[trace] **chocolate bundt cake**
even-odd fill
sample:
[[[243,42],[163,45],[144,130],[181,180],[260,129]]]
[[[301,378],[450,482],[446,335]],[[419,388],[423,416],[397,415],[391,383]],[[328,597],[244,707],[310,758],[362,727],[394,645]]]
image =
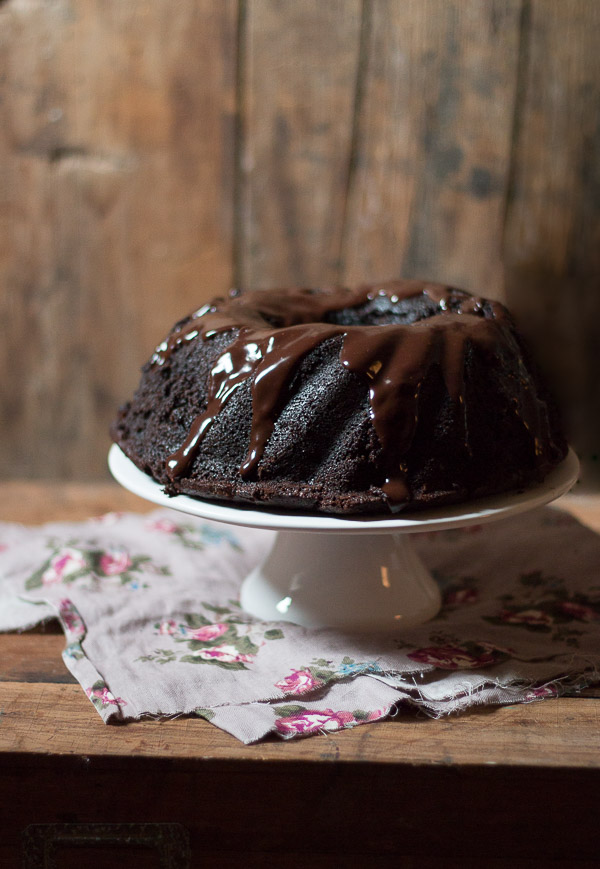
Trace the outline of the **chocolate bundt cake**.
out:
[[[162,484],[166,492],[248,504],[334,513],[377,513],[425,507],[521,488],[542,478],[566,456],[567,447],[553,407],[507,310],[502,305],[444,285],[413,281],[396,281],[357,289],[293,289],[266,291],[232,291],[227,298],[217,298],[176,324],[143,369],[140,385],[132,400],[121,408],[111,430],[113,439],[138,467]]]

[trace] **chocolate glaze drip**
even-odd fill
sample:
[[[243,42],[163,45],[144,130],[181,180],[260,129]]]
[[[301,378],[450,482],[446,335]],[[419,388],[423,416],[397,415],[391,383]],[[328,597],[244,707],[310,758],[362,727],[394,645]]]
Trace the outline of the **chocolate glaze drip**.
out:
[[[163,366],[180,344],[195,340],[207,341],[216,334],[232,331],[232,341],[212,368],[206,409],[193,422],[184,443],[167,460],[167,474],[172,480],[185,474],[196,456],[200,443],[229,397],[241,384],[250,381],[253,405],[249,450],[239,470],[242,477],[249,478],[259,472],[259,465],[296,367],[309,352],[328,339],[342,336],[340,359],[342,366],[364,378],[369,390],[370,415],[383,450],[385,478],[382,488],[392,509],[409,498],[402,458],[412,442],[416,428],[420,387],[432,364],[439,365],[450,398],[463,408],[467,445],[468,431],[464,399],[463,361],[467,347],[474,344],[491,354],[505,352],[508,345],[520,357],[509,314],[499,303],[486,301],[447,286],[416,281],[399,281],[353,290],[341,288],[243,292],[233,291],[228,298],[218,298],[177,325],[167,340],[158,347],[150,363]],[[434,313],[409,324],[363,325],[342,325],[326,321],[337,312],[359,308],[384,296],[392,306],[405,299],[422,296]],[[522,365],[522,376],[514,391],[514,409],[534,438],[541,428],[551,441],[548,419],[529,386],[529,375]]]

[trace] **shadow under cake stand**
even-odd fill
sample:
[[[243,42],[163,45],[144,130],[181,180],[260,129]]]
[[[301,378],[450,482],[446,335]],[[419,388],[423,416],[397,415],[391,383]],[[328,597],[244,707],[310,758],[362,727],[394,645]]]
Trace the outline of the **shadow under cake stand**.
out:
[[[234,525],[277,531],[275,542],[265,560],[246,577],[241,588],[241,605],[249,614],[266,621],[289,621],[310,628],[331,627],[351,631],[383,631],[422,624],[435,616],[441,607],[439,588],[415,550],[411,538],[411,534],[455,528],[495,521],[547,504],[568,491],[578,478],[579,462],[573,451],[539,484],[525,490],[456,505],[382,518],[328,516],[226,505],[182,495],[171,497],[165,495],[160,485],[134,465],[117,446],[113,444],[109,453],[109,467],[116,480],[125,488],[150,502],[201,518]]]

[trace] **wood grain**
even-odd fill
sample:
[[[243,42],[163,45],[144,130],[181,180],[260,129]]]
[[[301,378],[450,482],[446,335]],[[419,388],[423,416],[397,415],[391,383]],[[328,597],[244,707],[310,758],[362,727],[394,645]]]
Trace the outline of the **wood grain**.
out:
[[[225,0],[130,0],[0,0],[0,366],[0,478],[106,479],[107,426],[117,407],[134,389],[140,365],[176,319],[234,283],[264,287],[295,283],[361,282],[401,274],[436,278],[509,300],[557,392],[574,443],[584,459],[584,484],[600,486],[600,386],[598,381],[600,242],[600,8],[596,0]]]
[[[2,381],[3,450],[0,455],[0,475],[92,478],[104,477],[108,422],[137,382],[139,367],[175,319],[231,284],[233,156],[234,152],[236,3],[232,0],[179,0],[175,16],[170,2],[97,3],[92,0],[23,3],[14,0],[0,9],[0,40],[4,81],[0,123],[1,185],[0,320],[10,324],[0,345],[0,364],[12,374]]]
[[[67,684],[77,682],[66,668],[61,656],[66,643],[61,630],[60,635],[53,633],[28,632],[21,634],[7,634],[0,637],[2,652],[0,659],[0,684],[6,682]]]
[[[358,66],[361,6],[359,0],[331,0],[325,4],[316,0],[265,0],[248,4],[242,91],[243,139],[241,154],[241,221],[239,282],[256,287],[335,283],[339,274],[339,257],[353,125],[354,97]]]
[[[77,483],[54,483],[46,481],[2,481],[0,485],[0,521],[18,522],[30,525],[37,525],[52,521],[75,521],[111,512],[128,511],[141,513],[156,509],[154,505],[134,495],[113,482],[87,484]]]
[[[381,866],[376,858],[437,857],[440,866],[448,855],[485,867],[488,853],[500,858],[563,860],[594,859],[600,841],[595,818],[597,770],[539,770],[532,768],[469,767],[460,771],[449,765],[341,763],[334,756],[325,761],[265,760],[255,758],[223,759],[209,755],[195,758],[150,758],[145,755],[58,755],[50,751],[37,755],[2,756],[2,791],[11,796],[3,809],[1,848],[15,847],[24,821],[39,823],[181,823],[188,831],[196,865],[202,866],[204,855],[211,852],[241,857],[245,853],[295,854],[296,862],[302,854],[328,854],[332,862],[358,866]]]
[[[561,4],[534,0],[527,7],[522,37],[522,80],[516,120],[512,175],[507,205],[504,251],[507,272],[506,295],[559,397],[570,433],[583,459],[585,480],[600,484],[600,383],[597,376],[600,357],[599,277],[600,273],[600,114],[600,5],[594,0],[565,0]]]
[[[308,740],[281,741],[274,738],[249,748],[207,722],[193,718],[159,721],[132,722],[125,725],[105,725],[95,711],[79,685],[1,681],[3,715],[0,730],[0,755],[13,752],[82,755],[87,757],[132,756],[183,758],[202,757],[288,762],[302,760],[333,761],[340,763],[368,762],[374,764],[446,765],[458,768],[500,765],[535,768],[600,769],[600,758],[597,749],[600,703],[597,699],[564,698],[526,706],[521,705],[437,720],[420,717],[409,711],[401,711],[394,720],[360,727],[337,734],[317,735]],[[63,638],[46,636],[44,640],[52,640],[57,652],[64,644]],[[33,660],[40,660],[41,655],[30,648]],[[7,636],[0,636],[0,647],[4,646]]]
[[[504,291],[500,241],[510,154],[512,117],[515,103],[520,1],[447,3],[443,0],[382,1],[370,4],[371,13],[355,159],[356,170],[350,184],[344,243],[344,278],[349,283],[398,275],[436,279],[500,298]]]

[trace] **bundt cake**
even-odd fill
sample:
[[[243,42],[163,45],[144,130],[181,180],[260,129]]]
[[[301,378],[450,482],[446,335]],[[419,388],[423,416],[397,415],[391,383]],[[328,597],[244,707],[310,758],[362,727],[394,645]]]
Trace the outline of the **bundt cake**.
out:
[[[336,513],[378,513],[438,505],[521,488],[542,478],[566,456],[567,447],[553,406],[507,310],[500,304],[440,284],[402,280],[367,287],[233,292],[210,302],[178,323],[143,368],[140,385],[132,400],[122,407],[110,431],[114,440],[135,464],[164,486],[164,492],[259,506]]]

